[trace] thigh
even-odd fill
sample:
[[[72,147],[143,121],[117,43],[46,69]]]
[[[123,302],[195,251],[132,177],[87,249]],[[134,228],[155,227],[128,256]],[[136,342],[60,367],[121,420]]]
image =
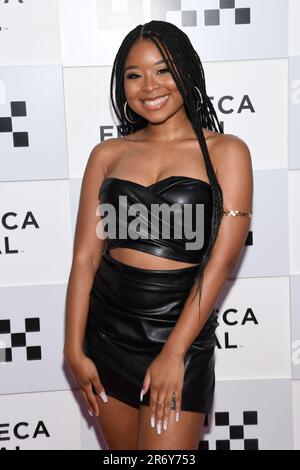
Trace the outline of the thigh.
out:
[[[111,450],[128,450],[137,449],[138,422],[139,418],[139,412],[138,408],[133,407],[107,394],[108,398],[108,402],[104,403],[101,398],[97,397],[97,401],[99,405],[99,416],[96,418],[108,447]]]
[[[151,429],[150,420],[149,406],[141,406],[139,416],[138,439],[138,449],[157,450],[161,449],[168,450],[197,450],[202,434],[206,413],[185,411],[181,411],[180,415],[180,419],[177,423],[175,420],[175,410],[170,410],[170,416],[167,430],[161,430],[161,434],[157,434],[156,427]]]

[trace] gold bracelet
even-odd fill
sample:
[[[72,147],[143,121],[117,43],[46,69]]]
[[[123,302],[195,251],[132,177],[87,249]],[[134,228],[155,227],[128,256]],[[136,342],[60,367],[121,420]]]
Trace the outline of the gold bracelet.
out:
[[[248,216],[250,219],[252,216],[252,212],[244,212],[235,210],[232,210],[228,211],[223,211],[223,215],[232,216]]]

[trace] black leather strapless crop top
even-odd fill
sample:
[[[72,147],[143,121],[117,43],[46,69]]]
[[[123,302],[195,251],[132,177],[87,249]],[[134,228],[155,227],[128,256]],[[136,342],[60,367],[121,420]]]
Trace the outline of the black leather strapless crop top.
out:
[[[104,232],[107,239],[107,248],[126,247],[145,252],[162,257],[184,262],[200,263],[209,241],[211,230],[211,223],[213,207],[211,185],[207,182],[195,178],[182,176],[170,176],[149,186],[144,186],[138,183],[114,177],[105,177],[99,189],[99,199]],[[153,207],[164,208],[166,212],[153,212]],[[174,211],[169,209],[177,206],[176,217]],[[175,236],[175,229],[179,230],[179,236]],[[112,229],[112,222],[116,228],[114,232]],[[107,211],[108,206],[115,211]],[[184,211],[189,206],[189,212]],[[185,232],[187,226],[189,233]],[[190,237],[194,232],[194,238]],[[199,236],[199,232],[203,233]]]

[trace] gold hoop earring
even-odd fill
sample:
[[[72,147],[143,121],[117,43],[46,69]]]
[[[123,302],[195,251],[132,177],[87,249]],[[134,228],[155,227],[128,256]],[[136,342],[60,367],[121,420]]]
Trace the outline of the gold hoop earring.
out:
[[[195,88],[197,91],[200,97],[200,104],[201,105],[197,106],[197,110],[198,112],[201,108],[203,103],[203,101],[202,95],[198,87],[196,85]]]
[[[126,112],[127,100],[126,100],[124,104],[124,114],[127,120],[132,123],[136,123],[139,122],[140,119],[136,120],[138,121],[133,121],[128,117]]]

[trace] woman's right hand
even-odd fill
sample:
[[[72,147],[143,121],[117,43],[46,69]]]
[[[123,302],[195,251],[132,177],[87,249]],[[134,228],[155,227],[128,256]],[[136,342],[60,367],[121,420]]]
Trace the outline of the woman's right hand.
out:
[[[65,358],[67,361],[74,376],[79,384],[80,390],[84,398],[87,405],[89,414],[99,416],[99,409],[95,394],[94,394],[92,386],[93,386],[95,391],[101,398],[104,402],[108,401],[103,385],[101,383],[97,369],[93,361],[83,353],[76,357],[65,354]]]

